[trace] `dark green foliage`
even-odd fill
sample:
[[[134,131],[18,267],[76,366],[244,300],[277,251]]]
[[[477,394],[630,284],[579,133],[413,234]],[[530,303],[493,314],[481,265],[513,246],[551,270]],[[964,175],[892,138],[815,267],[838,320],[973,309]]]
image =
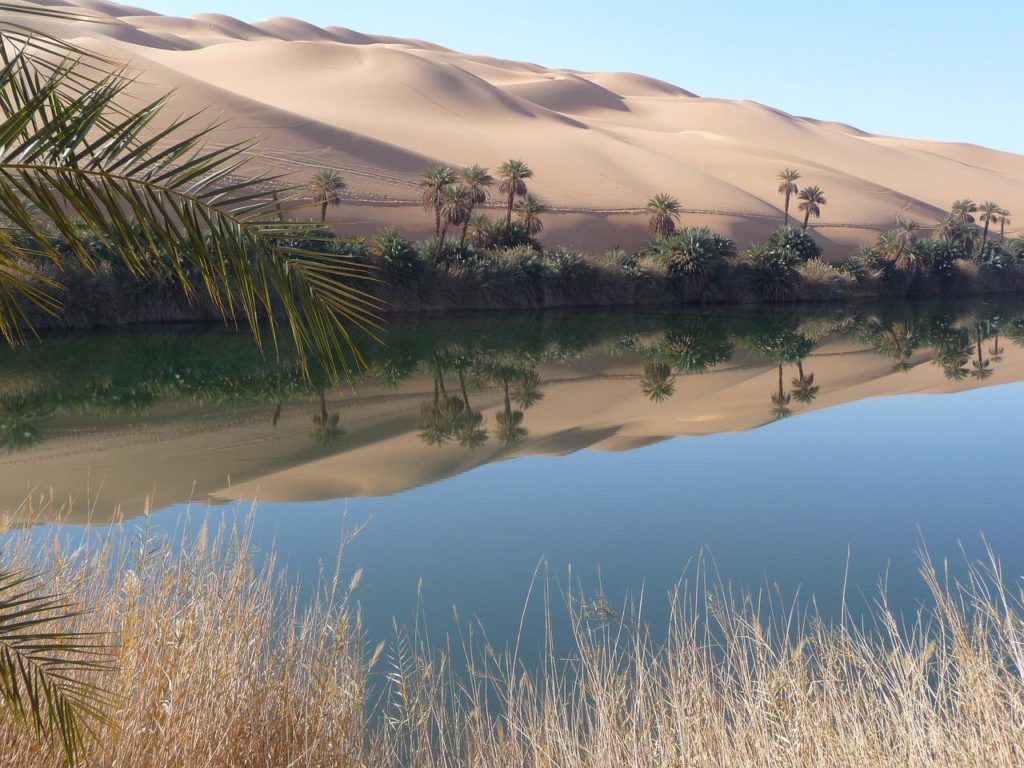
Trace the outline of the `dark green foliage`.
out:
[[[1001,245],[990,241],[984,247],[979,250],[976,259],[979,264],[984,269],[996,271],[1002,271],[1008,268],[1015,260],[1012,254],[1005,248]]]
[[[805,262],[812,259],[816,259],[822,257],[822,251],[808,232],[798,227],[790,226],[782,226],[773,231],[765,241],[768,246],[793,254],[797,262]]]
[[[696,228],[688,227],[667,236],[652,238],[645,247],[645,252],[657,262],[663,264],[669,276],[677,282],[685,298],[705,301],[712,297],[714,284],[725,274],[726,260],[736,255],[736,245],[731,239],[717,234],[705,227]]]
[[[419,244],[419,251],[422,256],[435,266],[444,269],[450,269],[475,265],[480,261],[481,255],[473,246],[467,244],[460,246],[459,241],[454,238],[446,236],[441,243],[438,238],[431,238]]]
[[[966,255],[957,241],[948,237],[940,237],[936,239],[920,241],[919,246],[925,257],[928,267],[932,273],[941,279],[946,280],[951,279],[955,273],[955,262],[959,259],[963,259]]]
[[[774,247],[765,242],[753,245],[744,255],[744,262],[748,268],[751,286],[758,297],[769,302],[777,302],[790,300],[795,296],[800,283],[800,277],[795,267],[799,262],[799,256],[791,250]]]
[[[514,221],[510,225],[504,220],[493,223],[493,235],[489,238],[495,245],[507,248],[519,246],[528,246],[539,250],[541,246],[537,240],[531,236],[527,228],[518,222]]]
[[[382,231],[377,237],[373,251],[374,255],[381,267],[383,277],[390,285],[415,285],[420,281],[425,265],[414,242],[394,226]]]

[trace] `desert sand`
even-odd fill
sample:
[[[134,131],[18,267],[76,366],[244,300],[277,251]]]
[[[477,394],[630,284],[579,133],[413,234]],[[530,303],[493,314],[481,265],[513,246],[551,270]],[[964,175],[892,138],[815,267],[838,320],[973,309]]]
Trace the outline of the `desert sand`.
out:
[[[344,204],[329,214],[340,232],[367,235],[394,223],[421,237],[430,230],[430,218],[419,209],[415,181],[428,163],[497,165],[512,156],[526,159],[537,173],[530,187],[553,210],[545,216],[545,243],[595,249],[636,246],[644,237],[643,205],[655,192],[669,192],[681,199],[687,224],[708,225],[743,242],[772,230],[783,217],[774,174],[787,165],[801,170],[804,183],[821,185],[830,201],[815,229],[830,258],[841,258],[850,245],[873,239],[876,229],[891,227],[900,211],[928,226],[958,197],[992,200],[1024,217],[1024,157],[974,146],[876,136],[846,125],[791,115],[754,102],[700,97],[677,86],[635,74],[563,70],[452,51],[424,42],[363,34],[340,27],[320,28],[289,17],[250,23],[215,14],[176,18],[99,0],[37,0],[39,5],[88,9],[106,23],[50,24],[50,31],[132,64],[139,79],[138,96],[150,98],[175,87],[172,109],[182,114],[205,108],[208,119],[227,120],[216,141],[261,136],[260,167],[293,173],[298,184],[322,167],[340,170],[351,187]],[[309,218],[315,212],[306,205],[295,212]]]
[[[503,395],[496,387],[473,395],[473,406],[483,412],[491,437],[485,446],[475,451],[455,445],[427,445],[416,432],[421,402],[432,397],[433,380],[417,375],[395,390],[370,385],[328,396],[328,410],[339,413],[343,435],[325,447],[311,439],[311,416],[319,410],[319,401],[289,401],[273,427],[271,405],[238,408],[162,403],[142,415],[85,420],[62,416],[46,426],[51,436],[28,451],[0,456],[0,512],[18,520],[39,519],[23,505],[27,496],[54,498],[53,509],[71,508],[71,520],[102,522],[181,502],[236,501],[292,502],[389,495],[451,477],[488,463],[526,455],[564,455],[578,450],[625,451],[678,436],[697,436],[762,427],[773,423],[771,396],[777,385],[777,367],[739,351],[731,360],[702,375],[678,376],[675,396],[661,404],[647,400],[640,387],[645,358],[637,353],[592,356],[568,363],[544,363],[539,366],[544,397],[524,414],[525,438],[507,447],[493,436]],[[822,389],[813,404],[792,403],[793,417],[869,398],[914,394],[943,394],[1024,380],[1024,349],[1009,343],[989,380],[948,381],[925,349],[914,354],[910,371],[897,371],[893,360],[838,334],[824,338],[802,364]],[[785,367],[786,386],[797,369]]]

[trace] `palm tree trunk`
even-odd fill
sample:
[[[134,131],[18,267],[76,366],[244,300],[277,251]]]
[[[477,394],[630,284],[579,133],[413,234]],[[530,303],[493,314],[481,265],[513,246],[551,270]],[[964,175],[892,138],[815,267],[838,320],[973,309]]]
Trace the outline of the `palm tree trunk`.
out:
[[[514,204],[515,193],[514,189],[509,191],[507,210],[506,229],[507,227],[506,238],[511,227],[512,212]]]
[[[1002,220],[1000,223],[1000,243],[1005,242],[1005,229],[1006,221]]]
[[[802,359],[797,361],[799,379],[803,382],[805,377],[804,378],[804,373],[802,365]]]
[[[984,253],[984,251],[987,245],[987,241],[989,232],[990,222],[986,220],[983,230],[983,239],[980,253]]]
[[[275,190],[272,195],[276,210],[277,219],[280,223],[284,221],[284,214],[280,203],[279,196],[278,192]]]
[[[321,204],[321,221],[322,223],[326,221],[326,216],[328,205],[326,201]]]
[[[461,231],[459,243],[459,248],[460,252],[464,249],[467,236],[469,223],[475,207],[475,203],[471,203],[470,205],[464,222]]]
[[[778,375],[779,397],[780,403],[784,398],[785,394],[784,390],[783,373],[783,365],[779,363],[778,370]]]
[[[786,191],[784,207],[785,209],[784,226],[788,226],[790,217],[789,213],[791,197],[791,193]]]
[[[803,223],[803,230],[807,230],[809,223],[810,214],[812,214],[809,207],[805,212],[805,217]]]
[[[320,398],[321,414],[322,422],[326,425],[328,418],[325,396],[325,392],[322,388],[320,391]]]
[[[441,227],[441,214],[439,206],[435,206],[435,237],[440,237]]]
[[[461,392],[467,411],[471,411],[471,408],[468,397],[468,393],[463,369],[459,368],[458,373],[459,381]]]

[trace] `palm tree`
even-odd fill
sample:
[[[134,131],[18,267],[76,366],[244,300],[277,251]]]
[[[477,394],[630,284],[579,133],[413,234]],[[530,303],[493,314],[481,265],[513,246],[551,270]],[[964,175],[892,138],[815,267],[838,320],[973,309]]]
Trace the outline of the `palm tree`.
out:
[[[785,211],[784,225],[788,227],[791,196],[799,192],[797,182],[801,178],[801,174],[797,170],[790,168],[785,168],[776,175],[779,182],[778,192],[784,197],[784,213]]]
[[[820,218],[821,214],[821,208],[828,203],[820,187],[813,185],[800,190],[798,197],[801,201],[798,208],[805,212],[803,227],[804,231],[808,228],[809,220],[812,215],[816,218]]]
[[[460,237],[460,249],[464,247],[470,222],[476,207],[485,203],[489,196],[489,190],[494,180],[488,170],[480,165],[474,164],[463,169],[461,173],[461,181],[469,191],[471,200],[468,213],[463,225]]]
[[[338,207],[342,201],[341,194],[347,187],[346,183],[341,175],[334,171],[327,169],[316,172],[310,185],[315,203],[320,206],[321,217],[320,221],[325,223],[328,207]]]
[[[473,204],[473,193],[465,184],[456,183],[446,187],[443,191],[440,210],[442,226],[439,236],[439,248],[441,248],[446,236],[447,230],[450,225],[455,226],[467,225]],[[464,237],[460,243],[464,242]]]
[[[548,209],[535,197],[529,193],[525,193],[516,204],[515,208],[518,222],[524,227],[528,235],[532,237],[540,233],[543,229],[543,224],[539,217],[543,213]]]
[[[809,373],[805,374],[802,363],[802,359],[797,361],[798,371],[798,376],[791,381],[793,389],[792,394],[794,399],[803,404],[810,404],[815,400],[820,390],[820,386],[814,384],[815,378],[814,373]]]
[[[440,238],[441,230],[442,214],[441,210],[444,202],[445,190],[456,181],[456,173],[452,168],[442,165],[433,165],[422,172],[418,184],[421,190],[421,197],[424,210],[433,213],[435,218],[435,237]]]
[[[666,236],[674,233],[680,216],[680,205],[678,199],[666,193],[659,193],[649,200],[646,207],[648,215],[648,229],[651,234],[659,236]]]
[[[499,167],[498,174],[500,181],[499,191],[507,197],[507,207],[506,228],[511,229],[513,207],[517,196],[525,195],[528,191],[526,181],[533,177],[533,172],[523,160],[508,160]]]
[[[951,207],[951,219],[962,224],[972,224],[976,221],[972,214],[978,211],[978,207],[971,199],[963,198],[955,201]]]
[[[473,213],[466,222],[464,235],[465,233],[475,247],[484,249],[492,247],[495,243],[495,232],[494,225],[490,218],[482,212],[477,212]]]
[[[517,442],[524,438],[528,433],[523,425],[524,415],[521,410],[513,410],[511,402],[509,377],[505,374],[502,378],[504,401],[503,410],[499,411],[496,418],[499,439],[507,445]]]
[[[644,395],[653,402],[658,403],[664,402],[674,396],[676,388],[676,378],[673,374],[670,366],[664,363],[652,361],[645,364],[644,371],[641,381],[641,389]]]
[[[1011,223],[1010,215],[1010,211],[1006,209],[1001,209],[997,221],[1000,226],[1000,243],[1005,243],[1005,230],[1007,225]]]
[[[986,201],[977,208],[980,213],[979,218],[983,224],[983,229],[981,250],[983,253],[987,245],[989,232],[991,224],[999,219],[1003,209],[998,204],[991,201]]]

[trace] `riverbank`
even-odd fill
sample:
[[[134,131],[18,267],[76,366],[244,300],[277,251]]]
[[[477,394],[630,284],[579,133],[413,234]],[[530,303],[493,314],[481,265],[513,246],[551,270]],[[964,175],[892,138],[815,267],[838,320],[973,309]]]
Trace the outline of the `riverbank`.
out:
[[[474,765],[483,768],[699,765],[873,766],[952,765],[1014,766],[1024,760],[1021,714],[1024,709],[1019,673],[1024,661],[1021,596],[1003,585],[997,568],[985,563],[971,565],[967,582],[951,582],[925,559],[921,570],[932,597],[908,625],[879,601],[867,616],[847,616],[840,622],[819,621],[809,605],[794,610],[779,595],[737,596],[698,570],[673,599],[670,626],[651,630],[639,616],[596,595],[566,595],[572,629],[569,654],[493,645],[467,625],[457,653],[417,623],[384,639],[364,637],[357,601],[362,573],[340,566],[340,579],[328,575],[316,598],[302,598],[270,556],[256,555],[244,528],[140,539],[126,529],[69,550],[51,535],[8,539],[4,564],[47,572],[33,587],[43,591],[66,591],[85,611],[73,623],[107,643],[112,672],[78,673],[116,693],[105,707],[87,752],[103,764],[158,768],[181,765],[322,766]],[[54,763],[12,718],[0,717],[3,768],[50,768]]]
[[[988,246],[973,257],[943,241],[913,240],[903,253],[890,254],[880,247],[858,249],[840,263],[825,262],[811,235],[793,227],[781,229],[740,253],[735,243],[706,229],[685,229],[669,237],[651,239],[638,253],[614,250],[601,254],[546,249],[526,234],[513,232],[519,242],[516,246],[479,248],[449,240],[414,242],[395,230],[387,230],[373,241],[337,239],[328,229],[310,234],[296,246],[346,255],[359,264],[372,266],[375,279],[358,284],[381,316],[447,312],[601,308],[670,308],[710,304],[790,304],[812,302],[858,302],[898,298],[955,297],[1024,292],[1024,242]],[[144,282],[106,253],[91,271],[75,264],[59,270],[48,262],[30,265],[42,278],[59,286],[54,293],[62,306],[56,316],[28,311],[33,324],[39,328],[113,327],[145,323],[210,322],[224,319],[197,278],[192,278],[188,297],[173,278]]]

